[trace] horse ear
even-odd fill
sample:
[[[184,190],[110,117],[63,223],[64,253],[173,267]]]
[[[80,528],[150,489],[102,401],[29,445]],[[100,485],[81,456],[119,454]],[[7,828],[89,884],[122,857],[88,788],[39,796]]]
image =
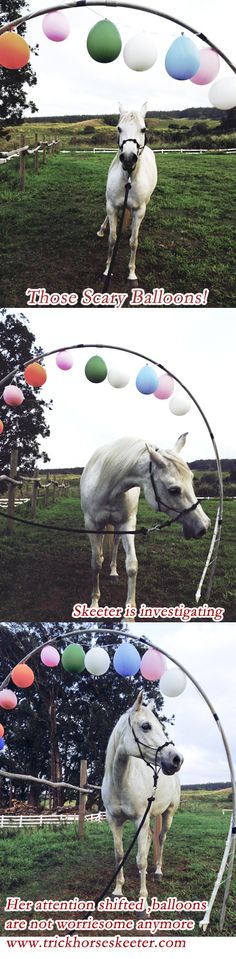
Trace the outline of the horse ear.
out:
[[[158,450],[154,450],[153,447],[149,446],[148,443],[145,443],[147,449],[151,459],[154,462],[161,468],[165,466],[166,466],[165,460],[164,459],[162,455]]]
[[[177,454],[180,453],[184,446],[186,442],[186,439],[188,435],[188,433],[181,434],[174,446],[173,451],[177,453]]]
[[[142,106],[140,112],[140,113],[143,118],[145,118],[147,110],[147,100]]]
[[[124,111],[125,113],[124,108],[121,102],[120,101],[118,105],[119,107],[119,117],[121,117],[124,113]]]
[[[132,708],[132,711],[136,712],[137,711],[141,708],[142,704],[143,697],[143,693],[144,692],[140,691],[134,704]]]

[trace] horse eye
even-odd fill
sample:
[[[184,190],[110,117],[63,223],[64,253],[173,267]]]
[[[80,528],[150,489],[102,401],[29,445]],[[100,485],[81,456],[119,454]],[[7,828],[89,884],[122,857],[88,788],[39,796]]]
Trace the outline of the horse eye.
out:
[[[146,132],[146,128],[145,127],[141,129],[141,133],[145,134]]]
[[[121,129],[118,125],[118,129],[117,127],[119,133],[121,133]]]
[[[152,728],[150,723],[148,722],[144,722],[142,725],[143,732],[144,731],[148,731]]]
[[[177,486],[173,486],[173,487],[169,489],[169,493],[172,495],[180,495],[181,491],[181,488]]]

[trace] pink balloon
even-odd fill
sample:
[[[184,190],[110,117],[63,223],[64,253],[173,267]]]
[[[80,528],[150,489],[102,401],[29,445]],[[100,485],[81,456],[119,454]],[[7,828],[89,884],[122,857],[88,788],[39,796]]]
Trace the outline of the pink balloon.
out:
[[[219,71],[220,65],[220,58],[217,52],[213,49],[209,47],[208,48],[204,47],[199,51],[200,57],[200,66],[198,70],[195,75],[191,78],[191,82],[201,85],[209,84],[217,75]]]
[[[65,351],[61,351],[57,353],[56,358],[56,363],[58,367],[60,369],[65,371],[71,369],[73,365],[73,359],[72,355],[73,354],[66,350]]]
[[[140,668],[143,677],[148,680],[152,681],[160,679],[160,678],[167,669],[166,662],[164,656],[157,650],[152,649],[148,649],[142,658]]]
[[[161,375],[159,379],[158,386],[155,392],[154,391],[154,396],[162,400],[169,398],[172,394],[174,390],[174,381],[172,377],[165,373],[165,374]]]
[[[24,400],[24,396],[22,391],[18,386],[10,385],[5,387],[3,394],[3,398],[5,402],[9,405],[14,406],[18,406],[22,404]]]
[[[41,651],[40,656],[41,660],[44,665],[49,667],[53,667],[57,666],[60,661],[60,654],[59,654],[57,649],[52,646],[49,645],[44,647]]]
[[[43,30],[47,38],[55,42],[59,42],[65,40],[68,36],[70,32],[70,26],[68,21],[66,17],[63,12],[59,11],[55,11],[45,15],[42,24]]]
[[[14,709],[17,705],[17,698],[15,694],[15,693],[8,689],[3,689],[0,693],[0,706],[5,709],[10,709],[8,710]]]

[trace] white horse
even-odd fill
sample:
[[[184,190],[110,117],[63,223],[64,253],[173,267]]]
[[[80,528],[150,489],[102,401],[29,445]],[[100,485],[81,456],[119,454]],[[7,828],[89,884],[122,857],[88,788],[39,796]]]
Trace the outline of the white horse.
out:
[[[104,779],[102,785],[102,796],[107,818],[113,834],[116,864],[120,863],[124,854],[122,841],[123,825],[126,820],[133,820],[138,828],[146,808],[148,799],[153,794],[153,772],[147,763],[160,768],[159,772],[154,801],[140,832],[138,839],[137,865],[140,873],[140,896],[147,898],[146,876],[148,855],[152,835],[150,827],[150,816],[162,816],[162,826],[159,838],[159,853],[154,874],[160,879],[162,875],[162,862],[164,842],[180,800],[180,785],[178,773],[183,761],[182,755],[166,739],[161,725],[150,708],[142,705],[142,691],[131,710],[122,715],[114,728],[109,740],[106,754]],[[121,896],[124,879],[123,869],[121,869],[116,879],[116,884],[113,895]]]
[[[83,471],[80,485],[82,509],[84,513],[85,525],[90,539],[92,554],[91,564],[93,581],[91,602],[93,607],[98,607],[100,598],[99,577],[104,558],[103,553],[104,534],[98,531],[113,526],[114,536],[110,570],[111,578],[117,578],[117,556],[120,533],[122,529],[122,541],[125,552],[128,583],[127,603],[136,607],[135,593],[138,564],[135,549],[135,534],[128,531],[136,529],[136,521],[139,497],[142,488],[147,503],[156,511],[160,510],[172,518],[181,521],[185,538],[197,538],[205,534],[210,525],[210,521],[195,497],[192,480],[193,476],[188,466],[178,455],[185,443],[187,433],[183,435],[178,440],[173,450],[156,450],[141,439],[125,437],[96,450]]]
[[[126,112],[120,104],[120,117],[118,127],[118,151],[109,168],[106,189],[106,210],[107,214],[97,234],[100,238],[104,236],[106,228],[109,223],[109,232],[108,255],[104,275],[108,273],[117,234],[117,223],[118,211],[123,207],[125,195],[125,185],[130,177],[131,183],[126,206],[131,213],[132,221],[130,243],[131,252],[129,264],[129,274],[128,278],[131,282],[136,280],[136,254],[138,243],[138,238],[140,226],[145,214],[147,204],[156,185],[157,179],[157,171],[154,153],[146,144],[146,134],[145,117],[147,104],[145,103],[139,112]]]

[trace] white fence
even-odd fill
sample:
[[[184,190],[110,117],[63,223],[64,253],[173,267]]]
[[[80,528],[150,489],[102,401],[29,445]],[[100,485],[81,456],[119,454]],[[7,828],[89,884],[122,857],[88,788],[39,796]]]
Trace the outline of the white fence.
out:
[[[50,826],[57,826],[66,825],[72,823],[79,822],[79,814],[65,814],[44,814],[20,815],[2,814],[0,817],[0,828],[20,828]],[[101,811],[95,814],[85,814],[85,821],[90,822],[100,822],[106,818],[105,812]]]

